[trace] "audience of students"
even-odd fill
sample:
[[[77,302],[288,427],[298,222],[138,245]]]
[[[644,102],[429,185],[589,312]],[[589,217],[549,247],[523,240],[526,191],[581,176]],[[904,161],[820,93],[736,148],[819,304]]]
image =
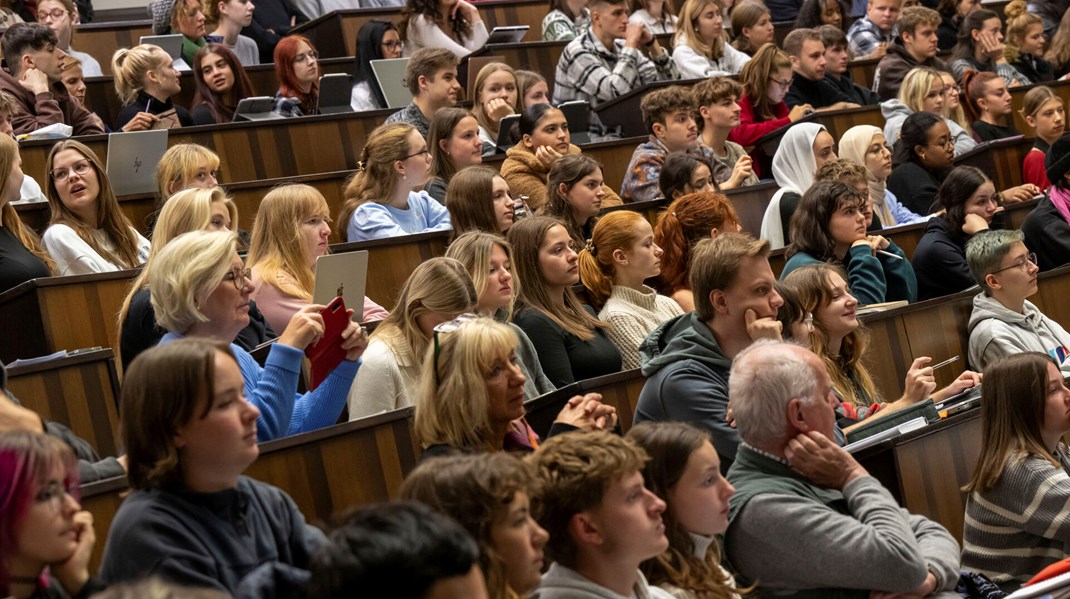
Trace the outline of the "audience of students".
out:
[[[823,25],[817,29],[825,48],[825,73],[824,82],[834,87],[846,97],[849,102],[860,106],[877,104],[879,101],[876,93],[854,82],[848,67],[848,59],[847,40],[842,30],[832,25]]]
[[[815,29],[795,29],[784,39],[783,48],[791,63],[793,73],[791,85],[784,99],[788,106],[809,105],[816,111],[833,110],[859,107],[839,87],[826,79],[826,69],[825,46],[820,32]]]
[[[47,193],[52,216],[49,225],[42,238],[46,248],[54,260],[56,274],[60,276],[114,271],[134,268],[144,263],[149,254],[150,242],[139,233],[121,209],[103,164],[93,151],[76,140],[65,140],[53,146],[47,159],[49,178]]]
[[[451,229],[448,210],[423,191],[413,191],[427,183],[431,157],[425,139],[415,127],[404,123],[390,123],[379,127],[372,132],[363,148],[357,171],[343,191],[344,202],[338,221],[346,231],[345,240],[351,242]]]
[[[194,125],[222,124],[233,121],[235,110],[240,100],[257,95],[249,78],[237,56],[223,45],[214,42],[206,45],[198,51],[191,66],[196,89],[189,114]]]
[[[779,188],[773,195],[763,216],[761,227],[761,238],[768,240],[773,249],[786,246],[791,240],[790,222],[802,196],[813,182],[814,173],[825,163],[836,158],[835,141],[824,126],[814,123],[804,123],[790,128],[784,136],[773,158],[772,171]]]
[[[899,34],[897,23],[900,13],[902,0],[868,0],[866,7],[866,15],[852,23],[847,33],[851,55],[859,59],[880,59],[886,54],[887,47]]]
[[[728,139],[733,129],[741,123],[741,109],[738,103],[742,95],[742,88],[735,80],[723,77],[710,77],[696,84],[692,89],[697,108],[696,121],[704,157],[709,159],[712,180],[722,189],[730,189],[759,183],[751,159],[742,146]],[[661,188],[660,177],[664,176],[664,162],[658,179]],[[664,195],[670,200],[675,199],[669,195]]]
[[[827,24],[844,31],[844,15],[848,15],[850,11],[850,4],[844,0],[804,0],[799,8],[799,12],[795,20],[793,29],[815,29]]]
[[[387,102],[371,65],[371,60],[393,59],[402,57],[404,49],[404,43],[401,39],[394,23],[377,19],[371,19],[362,25],[357,34],[357,48],[352,76],[353,86],[350,105],[354,112],[377,110],[387,108]]]
[[[204,38],[209,43],[215,43],[223,45],[235,55],[242,66],[251,66],[260,64],[259,49],[255,41],[251,38],[239,33],[245,28],[251,25],[255,6],[251,0],[216,0],[215,4],[206,1],[203,6],[207,22],[215,25],[215,30]]]
[[[547,41],[570,41],[584,34],[590,26],[591,14],[587,7],[590,0],[552,0],[550,4],[550,11],[543,19],[541,24],[542,40]]]
[[[319,80],[321,73],[319,67],[319,54],[309,39],[299,35],[291,35],[282,39],[275,47],[273,58],[279,88],[275,95],[275,112],[285,117],[298,117],[318,114]]]
[[[751,57],[761,47],[767,43],[775,43],[775,30],[769,9],[761,0],[741,0],[732,6],[730,17],[732,40],[731,45]]]
[[[481,164],[484,144],[479,134],[480,126],[474,114],[466,109],[460,108],[441,108],[436,113],[430,124],[430,133],[428,139],[428,146],[431,153],[430,176],[423,190],[440,203],[445,204],[448,190],[454,175],[469,167]]]
[[[984,72],[969,72],[963,79],[963,88],[965,92],[967,116],[972,120],[972,127],[975,137],[982,142],[1020,135],[1013,127],[1006,124],[1006,120],[1012,116],[1013,111],[1011,95],[1005,81],[996,74]]]
[[[478,298],[472,279],[462,265],[454,259],[440,257],[423,262],[407,278],[389,315],[377,327],[372,335],[360,369],[349,393],[349,419],[352,420],[413,405],[416,400],[424,355],[434,336],[435,327],[473,309]]]
[[[695,302],[689,280],[692,249],[702,240],[716,236],[723,232],[741,232],[741,226],[737,215],[732,205],[724,195],[715,192],[711,188],[692,191],[677,196],[658,217],[654,230],[654,241],[662,251],[660,281],[661,291],[670,297],[686,312],[695,310]]]
[[[884,227],[879,216],[874,211],[874,205],[869,197],[868,182],[868,175],[865,167],[852,161],[841,158],[825,162],[814,174],[814,183],[825,181],[834,181],[842,183],[859,192],[865,200],[860,206],[859,210],[863,215],[868,232],[880,232]]]
[[[710,167],[708,163],[689,154],[677,152],[668,155],[663,165],[659,179],[659,197],[671,201],[679,198],[684,195],[700,192],[712,192],[717,190],[718,186],[712,177]]]
[[[477,8],[465,0],[407,0],[401,14],[398,26],[400,36],[406,43],[409,52],[414,52],[422,48],[436,48],[449,50],[458,59],[482,47],[489,38],[489,32]]]
[[[81,63],[84,75],[88,77],[98,77],[104,75],[98,61],[88,53],[75,51],[71,46],[76,26],[82,24],[78,8],[72,0],[42,0],[37,2],[36,13],[37,22],[45,25],[54,31],[57,37],[56,47],[69,56]]]
[[[1003,9],[1007,24],[1006,42],[1004,46],[1004,57],[1013,68],[1025,78],[1019,84],[1026,85],[1042,83],[1055,80],[1056,76],[1053,64],[1043,58],[1046,43],[1042,18],[1038,15],[1027,11],[1026,1],[1022,0],[1013,0]]]
[[[1046,175],[1052,184],[1047,193],[1029,214],[1021,226],[1021,230],[1025,234],[1027,245],[1038,253],[1038,263],[1042,270],[1049,270],[1070,262],[1070,213],[1070,137],[1064,136],[1055,141],[1045,161]]]
[[[499,137],[499,124],[504,117],[520,113],[519,97],[515,73],[512,67],[504,63],[495,62],[484,65],[475,78],[473,88],[474,94],[472,111],[479,123],[479,134],[484,143],[485,153],[494,153]]]
[[[518,203],[510,196],[508,184],[495,169],[484,166],[473,166],[460,170],[450,183],[445,199],[455,237],[470,231],[481,231],[501,236],[510,228],[516,219]]]
[[[607,325],[596,318],[594,310],[579,300],[571,288],[579,282],[578,257],[567,229],[554,218],[537,216],[524,219],[510,227],[508,238],[514,253],[514,270],[519,283],[518,308],[513,321],[526,332],[536,348],[543,369],[553,385],[560,387],[573,382],[621,371],[621,355],[606,333]]]
[[[207,42],[204,37],[206,32],[205,25],[206,18],[202,8],[202,3],[197,0],[154,0],[147,6],[152,22],[153,35],[182,34],[182,44],[181,57],[188,64],[192,64],[194,56],[199,48],[203,47]]]
[[[882,102],[896,98],[903,80],[909,71],[920,66],[927,67],[940,71],[948,70],[947,65],[936,56],[938,50],[937,31],[941,18],[938,12],[924,6],[913,6],[904,8],[897,22],[899,34],[887,47],[885,56],[880,59],[873,76],[874,82],[873,88]]]
[[[66,88],[60,81],[62,68],[67,55],[59,48],[57,34],[46,25],[35,23],[15,23],[4,32],[0,46],[7,69],[0,69],[0,90],[13,97],[19,110],[9,116],[15,134],[29,133],[50,125],[63,123],[71,127],[74,135],[88,135],[104,133],[103,122],[76,100],[72,100]]]
[[[701,146],[695,119],[696,113],[695,99],[691,90],[680,86],[669,86],[647,93],[641,100],[640,105],[643,121],[649,133],[648,141],[637,146],[627,168],[621,190],[621,199],[627,203],[654,200],[657,196],[660,170],[668,153],[694,151],[702,155],[710,153]],[[681,14],[687,15],[690,11],[686,2]],[[685,24],[681,30],[686,30]]]
[[[129,49],[118,49],[112,59],[112,69],[116,93],[123,107],[118,114],[114,127],[127,131],[132,131],[165,128],[169,129],[194,125],[193,121],[186,109],[174,103],[173,98],[181,91],[180,73],[167,53],[156,45],[142,44]],[[191,55],[190,65],[194,61]]]
[[[581,281],[594,304],[601,307],[597,318],[608,325],[606,332],[621,354],[623,369],[640,368],[639,347],[649,333],[662,323],[683,314],[679,304],[667,297],[660,295],[644,282],[661,274],[660,263],[663,253],[654,240],[653,230],[644,216],[634,212],[621,210],[612,212],[599,219],[578,259]]]
[[[723,25],[723,12],[720,0],[686,0],[680,10],[680,23],[673,40],[672,60],[676,65],[682,79],[695,79],[738,74],[751,57],[728,43],[727,34]]]
[[[954,155],[959,156],[976,147],[977,142],[966,130],[947,116],[945,105],[947,100],[946,85],[941,75],[935,70],[925,67],[916,67],[907,73],[900,85],[897,98],[881,103],[881,110],[885,119],[884,132],[886,139],[893,144],[897,142],[904,122],[910,115],[920,112],[927,112],[942,118],[949,130],[954,149]]]
[[[1052,183],[1046,176],[1045,162],[1052,145],[1064,134],[1066,125],[1065,102],[1051,88],[1041,85],[1029,90],[1024,96],[1020,113],[1035,135],[1033,146],[1023,159],[1022,178],[1024,182],[1033,184],[1046,192]]]
[[[968,70],[994,73],[1000,76],[1009,85],[1022,85],[1025,77],[1008,63],[1004,54],[1002,22],[998,14],[988,9],[979,8],[965,15],[960,25],[956,44],[952,52],[953,61],[951,65],[952,73],[960,84]]]
[[[892,171],[892,153],[880,128],[870,125],[858,125],[847,130],[841,138],[838,147],[840,157],[865,167],[869,197],[874,211],[877,215],[882,226],[886,228],[925,221],[928,217],[918,215],[902,205],[886,184],[888,178]]]
[[[544,76],[539,73],[533,71],[520,69],[515,71],[517,81],[519,101],[521,108],[521,112],[537,104],[546,104],[550,103],[550,95],[548,85]]]
[[[388,117],[386,123],[400,122],[411,124],[425,140],[429,135],[430,122],[439,110],[455,104],[461,87],[457,77],[458,58],[451,52],[443,48],[432,47],[419,49],[412,53],[405,69],[405,83],[413,98],[410,104]]]
[[[686,20],[681,7],[680,18],[677,17],[677,10],[673,0],[632,0],[631,5],[631,13],[629,17],[629,23],[638,23],[644,25],[653,35],[664,35],[675,34],[679,20]]]

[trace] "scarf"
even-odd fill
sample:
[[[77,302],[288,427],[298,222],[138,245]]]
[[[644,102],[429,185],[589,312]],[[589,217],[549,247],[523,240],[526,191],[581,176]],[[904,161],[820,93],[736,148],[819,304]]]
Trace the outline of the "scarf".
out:
[[[873,142],[873,138],[878,134],[883,135],[882,129],[869,125],[860,125],[851,128],[842,137],[839,145],[841,158],[849,160],[866,167],[866,152]],[[886,199],[886,181],[878,178],[867,168],[867,184],[873,207],[884,227],[895,227],[898,223],[887,204]]]
[[[1054,205],[1065,220],[1070,224],[1070,191],[1061,189],[1053,185],[1050,189],[1049,194],[1049,198]]]

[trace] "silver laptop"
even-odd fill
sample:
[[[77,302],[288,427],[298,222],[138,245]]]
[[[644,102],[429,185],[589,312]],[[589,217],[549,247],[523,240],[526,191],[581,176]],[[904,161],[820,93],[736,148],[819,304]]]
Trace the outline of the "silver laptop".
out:
[[[157,165],[168,148],[168,129],[151,130],[109,134],[107,149],[106,170],[113,189],[116,195],[123,195],[152,193],[156,191],[156,182],[155,177]]]
[[[520,43],[530,28],[526,25],[520,25],[518,26],[510,26],[494,27],[490,33],[487,41],[485,45],[496,44],[509,44]]]
[[[192,72],[191,67],[185,61],[182,56],[182,41],[183,36],[180,34],[173,34],[169,35],[164,35],[142,36],[139,41],[139,44],[150,44],[158,46],[162,49],[173,59],[174,67],[181,72]]]
[[[385,98],[388,108],[400,108],[409,104],[412,99],[412,95],[405,83],[405,73],[409,58],[371,60],[370,64]]]
[[[333,114],[353,112],[351,104],[352,88],[352,83],[349,75],[344,73],[335,73],[322,76],[319,82],[319,94],[317,104],[317,108],[320,114]]]
[[[369,252],[365,250],[322,256],[317,259],[313,297],[313,302],[326,306],[338,295],[342,296],[347,308],[354,310],[353,320],[358,322],[362,320]]]

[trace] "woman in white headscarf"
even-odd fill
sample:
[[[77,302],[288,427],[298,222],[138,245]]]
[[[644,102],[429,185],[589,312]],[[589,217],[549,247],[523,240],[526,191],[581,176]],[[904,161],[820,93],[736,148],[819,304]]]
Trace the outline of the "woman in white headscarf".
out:
[[[764,215],[761,227],[761,238],[769,241],[773,249],[783,247],[787,244],[789,236],[788,229],[791,217],[795,210],[803,193],[812,185],[814,174],[826,162],[837,159],[834,139],[824,126],[813,123],[799,123],[791,126],[783,138],[772,160],[772,170],[774,178],[780,189],[774,194]]]
[[[886,188],[886,181],[892,170],[891,150],[881,129],[871,125],[859,125],[849,129],[841,138],[839,145],[840,158],[849,160],[866,167],[868,188],[874,211],[885,228],[926,221],[930,217],[918,215],[902,205],[891,191]]]

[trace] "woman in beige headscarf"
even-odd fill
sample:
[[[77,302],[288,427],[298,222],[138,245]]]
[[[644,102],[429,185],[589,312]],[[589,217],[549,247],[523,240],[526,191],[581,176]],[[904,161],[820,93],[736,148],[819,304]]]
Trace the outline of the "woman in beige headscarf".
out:
[[[840,157],[860,164],[866,168],[869,193],[875,212],[884,228],[926,221],[929,217],[916,214],[900,204],[894,194],[886,188],[886,180],[892,169],[891,151],[880,128],[869,125],[858,125],[845,132],[840,141],[839,148]]]

